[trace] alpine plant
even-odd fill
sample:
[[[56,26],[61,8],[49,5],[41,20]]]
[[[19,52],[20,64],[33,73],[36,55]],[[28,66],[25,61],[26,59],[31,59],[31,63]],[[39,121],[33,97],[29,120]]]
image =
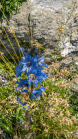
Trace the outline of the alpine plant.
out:
[[[25,94],[29,93],[28,91],[30,84],[31,86],[31,92],[32,93],[28,94],[30,99],[40,100],[39,95],[42,95],[42,91],[45,91],[46,89],[47,88],[43,86],[37,89],[33,90],[32,84],[36,85],[35,86],[36,89],[37,87],[37,83],[38,81],[40,85],[41,84],[44,78],[45,79],[49,76],[41,70],[45,69],[41,66],[46,66],[44,67],[48,68],[48,66],[45,62],[44,64],[44,56],[39,57],[38,52],[38,48],[34,47],[34,50],[33,48],[32,53],[33,55],[31,55],[31,51],[30,51],[27,53],[26,53],[24,48],[20,48],[20,49],[24,54],[25,56],[22,57],[20,61],[20,65],[17,65],[15,68],[16,72],[16,76],[19,77],[22,73],[23,72],[27,75],[28,79],[22,79],[20,78],[18,83],[18,81],[16,82],[18,85],[16,89],[18,91],[20,90],[19,94],[20,92],[25,93],[27,93]],[[24,107],[25,105],[26,107],[26,103],[22,103],[20,98],[17,95],[17,101],[19,101],[25,110],[27,111]],[[34,54],[36,55],[34,56],[33,56]],[[19,88],[21,89],[18,89]]]

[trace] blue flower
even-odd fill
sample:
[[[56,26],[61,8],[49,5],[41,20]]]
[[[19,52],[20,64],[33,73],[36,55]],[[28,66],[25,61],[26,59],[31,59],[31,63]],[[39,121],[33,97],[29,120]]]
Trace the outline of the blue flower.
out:
[[[41,84],[44,78],[45,80],[48,76],[48,74],[44,73],[42,72],[44,71],[40,71],[44,69],[42,66],[46,66],[44,67],[48,68],[48,65],[45,63],[43,63],[44,59],[44,56],[39,57],[38,54],[38,48],[34,47],[32,51],[33,53],[32,57],[31,55],[31,51],[28,52],[28,54],[26,53],[24,48],[20,48],[21,51],[25,54],[26,54],[26,55],[22,57],[20,61],[21,65],[18,65],[15,67],[16,71],[16,76],[19,77],[23,71],[24,72],[27,74],[28,78],[29,79],[21,79],[20,77],[20,82],[16,82],[18,85],[16,89],[17,89],[18,92],[19,90],[23,93],[24,92],[28,93],[28,89],[30,84],[33,83],[35,84],[35,87],[37,87],[37,83],[38,81],[40,85]],[[47,89],[44,87],[42,87],[33,91],[32,92],[30,99],[34,99],[33,98],[36,100],[39,100],[39,95],[42,95],[42,91],[44,91]],[[25,100],[22,99],[22,101],[17,95],[17,102],[18,100],[26,111],[27,111],[29,107],[25,102],[24,104]],[[20,125],[21,120],[19,123]],[[35,53],[35,57],[34,55]]]
[[[43,63],[44,59],[44,56],[39,57],[38,54],[35,56],[34,55],[34,59],[36,56],[37,62],[39,66],[46,66],[44,67],[48,68],[48,65],[45,63]]]
[[[38,80],[39,84],[41,84],[43,79],[45,79],[49,76],[47,74],[40,71],[41,70],[34,70],[36,69],[32,70],[28,76],[29,81],[29,85],[32,83],[36,84],[35,85],[36,88],[37,86],[37,82]]]
[[[15,82],[18,84],[19,84],[16,89],[18,92],[18,89],[21,89],[22,94],[24,92],[26,92],[27,94],[29,86],[28,79],[20,79],[20,82]]]
[[[20,49],[23,53],[27,54],[28,53],[24,52],[25,50],[22,46]]]
[[[24,70],[23,69],[21,65],[17,65],[15,68],[16,72],[16,76],[19,77]]]
[[[22,123],[21,119],[18,124]]]
[[[36,46],[31,50],[33,51],[33,55],[37,55],[39,50],[38,49]],[[31,51],[29,51],[28,54],[31,55]]]
[[[33,91],[32,92],[30,100],[31,99],[35,98],[33,99],[37,100],[41,100],[39,98],[39,95],[42,95],[42,91],[45,91],[47,89],[44,87],[40,87],[42,88],[37,89]]]
[[[32,51],[33,51],[33,53],[37,55],[38,51],[39,51],[37,47],[35,46]],[[25,51],[26,50],[22,47],[19,49],[25,54],[27,54]],[[31,51],[28,52],[29,55],[31,55]]]
[[[30,72],[31,70],[36,69],[43,70],[43,68],[39,66],[43,66],[48,67],[46,63],[42,63],[44,60],[44,56],[43,56],[39,58],[39,56],[37,55],[33,57],[31,57],[31,56],[27,54],[27,55],[22,57],[20,61],[21,65],[17,65],[15,68],[16,72],[16,76],[19,77],[23,71],[24,72],[26,73],[26,74]],[[38,61],[39,61],[39,62],[38,63]],[[27,70],[27,71],[26,72],[26,70]]]
[[[18,100],[21,104],[21,105],[25,107],[26,105],[26,104],[21,102],[21,100],[17,95],[17,102]],[[23,109],[27,111],[29,111],[25,109],[25,108]],[[29,105],[28,108],[30,108]]]
[[[44,56],[41,56],[38,60],[39,62],[37,63],[41,66],[46,66],[44,67],[48,68],[48,65],[46,63],[42,63],[44,60]]]
[[[20,102],[22,106],[26,106],[26,104],[21,102],[21,100],[17,95],[17,101],[19,101]]]
[[[42,63],[44,60],[44,56],[39,57],[38,54],[36,56],[37,62],[39,66],[46,66],[44,67],[48,68],[48,65],[46,63]],[[34,55],[34,57],[35,57],[35,56]]]
[[[37,60],[37,56],[33,57],[33,58],[29,55],[27,54],[26,56],[22,57],[22,60],[21,58],[20,62],[23,67],[23,69],[21,70],[26,71],[27,69],[27,74],[29,72],[34,68],[38,66]]]

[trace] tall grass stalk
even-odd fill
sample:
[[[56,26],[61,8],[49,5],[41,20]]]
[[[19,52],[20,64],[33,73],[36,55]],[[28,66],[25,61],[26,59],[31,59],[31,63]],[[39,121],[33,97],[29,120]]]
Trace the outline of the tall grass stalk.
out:
[[[1,68],[8,77],[9,79],[9,76],[1,65],[0,63],[0,66]]]
[[[6,65],[14,75],[16,78],[16,74],[13,72],[12,68],[10,68],[9,64],[7,62],[4,57],[2,53],[0,51],[1,56],[0,56],[2,60],[3,60]]]
[[[21,57],[20,46],[20,45],[14,32],[13,35],[18,45],[20,57]],[[3,11],[0,9],[3,15],[7,21],[11,29],[12,29],[12,28],[10,24]],[[23,53],[22,52],[22,54],[23,54]]]
[[[17,64],[13,56],[11,54],[0,39],[1,42],[5,49],[5,48],[16,64]],[[16,52],[15,52],[16,53]],[[17,55],[16,56],[17,56]],[[18,57],[17,58],[18,58]]]

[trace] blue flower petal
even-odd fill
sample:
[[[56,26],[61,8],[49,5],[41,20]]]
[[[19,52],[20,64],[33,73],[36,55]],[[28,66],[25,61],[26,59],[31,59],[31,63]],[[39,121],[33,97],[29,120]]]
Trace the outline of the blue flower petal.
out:
[[[35,95],[31,94],[31,98],[30,99],[40,100],[39,97],[39,95]]]
[[[21,100],[17,95],[17,101],[19,101],[20,103]]]
[[[18,124],[22,123],[21,119]]]
[[[37,64],[41,65],[41,64],[44,60],[44,56],[42,56],[38,59],[39,63]]]
[[[16,82],[18,85],[16,89],[19,88],[21,89],[21,92],[25,92],[23,91],[28,92],[29,85],[28,80],[29,79],[20,79],[19,78],[20,82]],[[23,90],[23,88],[24,84],[27,88],[28,89]],[[18,90],[17,89],[17,91],[18,91]]]
[[[45,88],[44,86],[40,88],[43,92],[44,91],[46,90],[46,86]]]
[[[19,77],[23,71],[22,70],[22,66],[21,65],[17,65],[15,68],[16,72],[16,76]]]
[[[46,63],[42,63],[42,66],[46,66],[44,67],[48,68],[48,65]]]
[[[24,52],[25,50],[22,46],[20,49],[23,53],[27,54],[28,53]]]
[[[24,72],[27,68],[27,65],[26,64],[22,66],[24,67],[22,69]]]
[[[40,85],[42,83],[42,79],[40,79],[38,81]]]
[[[21,65],[26,64],[26,56],[23,56],[20,61],[20,63],[23,64]]]
[[[30,117],[30,122],[32,122],[31,118]]]
[[[44,86],[40,88],[32,91],[31,98],[30,99],[40,100],[39,95],[42,95],[42,91],[45,91],[46,89]]]
[[[26,106],[27,105],[22,103],[20,98],[17,96],[17,101],[19,101],[20,102],[22,106]]]
[[[37,88],[37,82],[36,81],[32,82],[34,83],[36,88]]]

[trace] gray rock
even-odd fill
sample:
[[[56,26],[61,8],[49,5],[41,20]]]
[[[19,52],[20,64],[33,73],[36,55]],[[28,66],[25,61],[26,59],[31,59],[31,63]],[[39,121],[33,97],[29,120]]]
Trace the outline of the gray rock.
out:
[[[69,38],[70,37],[65,37],[64,44],[70,41]]]
[[[78,91],[78,78],[73,79],[71,82],[70,80],[69,86],[70,88],[76,91]]]
[[[20,9],[18,14],[16,16],[15,13],[9,21],[16,34],[17,39],[18,37],[19,44],[20,42],[20,38],[25,38],[26,41],[29,41],[29,38],[27,34],[28,30],[27,25],[28,27],[28,18],[29,12],[31,15],[31,20],[32,18],[31,24],[32,26],[34,22],[35,27],[33,35],[35,39],[38,39],[42,37],[42,38],[43,39],[38,42],[44,45],[44,48],[47,44],[52,45],[57,47],[57,43],[56,38],[58,41],[58,33],[59,33],[57,29],[59,23],[60,24],[65,24],[69,15],[69,12],[71,12],[73,4],[69,0],[65,1],[59,0],[61,1],[50,1],[52,0],[46,1],[34,1],[36,2],[30,0],[29,2],[23,2],[22,7]],[[75,40],[77,36],[78,31],[77,30],[77,23],[74,23],[74,17],[77,18],[77,12],[75,9],[74,15],[73,13],[72,18],[70,18],[68,25],[68,31],[67,29],[64,33],[68,36],[72,36],[71,40],[72,39]],[[3,19],[2,23],[6,30],[10,29],[5,19]],[[63,45],[68,42],[68,37],[65,37],[64,44],[60,45],[59,47],[61,47],[58,49],[61,49],[65,47],[65,46]],[[2,40],[7,48],[12,48],[6,42],[8,41],[6,40]],[[76,46],[77,48],[78,41],[78,37],[76,41],[75,41],[73,46]],[[13,45],[17,46],[17,43],[10,38],[13,44]],[[70,24],[72,23],[71,30],[70,28]],[[64,42],[63,41],[62,38],[60,43]],[[4,39],[6,38],[3,33]],[[1,39],[1,35],[0,33],[0,37]],[[65,7],[68,6],[68,8]],[[11,36],[11,34],[8,35]],[[1,50],[3,49],[1,48],[0,48]],[[56,50],[55,48],[54,52]],[[76,50],[75,48],[74,50]],[[69,49],[68,51],[70,51]],[[72,50],[73,52],[73,49]],[[6,54],[6,51],[5,52]]]

